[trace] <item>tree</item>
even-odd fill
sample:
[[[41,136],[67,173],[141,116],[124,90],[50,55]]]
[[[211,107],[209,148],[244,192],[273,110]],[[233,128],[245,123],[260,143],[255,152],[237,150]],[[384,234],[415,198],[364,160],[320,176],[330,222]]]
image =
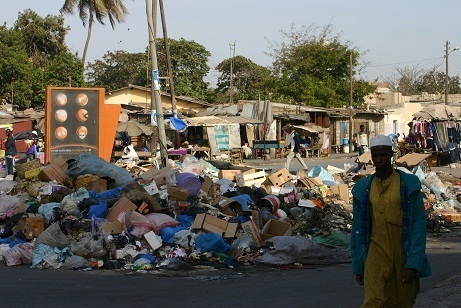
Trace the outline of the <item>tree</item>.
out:
[[[40,17],[37,13],[29,9],[28,9],[23,12],[18,14],[18,18],[14,25],[14,29],[21,32],[26,45],[27,53],[33,63],[38,67],[44,67],[50,59],[63,51],[67,51],[64,39],[70,28],[64,26],[64,19],[60,16],[56,16],[48,15],[44,18]]]
[[[415,82],[415,93],[411,94],[418,94],[422,92],[433,93],[431,94],[440,93],[445,93],[446,87],[446,73],[439,71],[437,71],[437,66],[422,73],[421,77]],[[456,94],[461,93],[460,82],[459,76],[452,77],[448,76],[448,94]]]
[[[396,72],[393,76],[383,79],[389,85],[390,89],[394,91],[397,89],[405,96],[409,96],[415,94],[419,91],[416,88],[417,84],[424,72],[422,69],[418,68],[418,64],[413,66],[406,66],[402,68],[395,68]]]
[[[69,80],[73,80],[75,85],[83,85],[83,66],[79,58],[71,53],[65,43],[65,35],[68,29],[63,26],[63,21],[61,17],[49,15],[43,18],[32,11],[28,10],[18,14],[18,18],[13,28],[0,27],[0,72],[0,94],[13,99],[13,103],[23,109],[30,107],[37,108],[44,108],[45,87],[49,85],[58,86],[64,86],[69,84]]]
[[[231,65],[232,67],[233,100],[248,100],[257,99],[261,96],[266,97],[267,93],[266,94],[265,82],[268,82],[270,75],[270,70],[262,66],[256,64],[249,59],[242,56],[235,56],[237,57],[227,59],[218,64],[216,68],[221,74],[218,79],[217,86],[217,90],[220,92],[229,94],[230,89]],[[226,99],[223,103],[230,100]]]
[[[64,14],[74,14],[75,10],[78,9],[79,16],[82,21],[84,27],[88,26],[87,37],[82,58],[82,62],[85,64],[93,23],[95,19],[101,24],[105,24],[104,20],[108,18],[113,30],[115,27],[116,22],[120,23],[124,21],[128,11],[123,2],[123,0],[66,0],[60,12]]]
[[[207,63],[211,53],[202,45],[194,41],[189,41],[182,38],[176,40],[169,38],[174,83],[175,91],[175,95],[181,95],[201,99],[206,99],[208,93],[208,84],[204,80],[210,69]],[[161,76],[168,76],[165,46],[163,39],[157,39],[156,43],[157,47],[158,65]],[[168,90],[168,87],[163,88]]]
[[[308,105],[330,107],[349,104],[350,96],[350,56],[352,53],[352,68],[354,76],[359,69],[358,60],[361,54],[356,48],[351,47],[351,41],[341,42],[340,35],[332,35],[333,29],[332,25],[327,25],[321,29],[312,25],[298,30],[292,27],[290,32],[282,31],[283,36],[289,41],[280,43],[271,43],[271,52],[269,53],[274,59],[272,72],[276,82],[272,82],[273,98],[290,103],[298,103]],[[374,88],[362,79],[353,81],[354,98],[354,104],[359,105],[364,102],[364,97],[373,92]]]
[[[139,53],[130,53],[123,51],[116,51],[114,52],[108,52],[104,55],[102,60],[97,60],[88,64],[87,78],[91,85],[103,87],[108,90],[112,90],[125,87],[129,84],[133,84],[145,86],[150,85],[151,81],[149,52]],[[210,53],[201,45],[193,41],[188,41],[182,38],[179,40],[169,39],[173,74],[175,89],[175,95],[180,96],[187,96],[200,99],[206,99],[210,94],[207,83],[203,80],[209,71],[209,67],[207,63]],[[157,53],[159,72],[161,77],[168,76],[165,47],[163,39],[157,39]],[[162,90],[167,91],[169,90],[167,79],[161,79]]]
[[[103,56],[102,60],[96,60],[88,65],[88,70],[86,75],[89,82],[92,86],[105,88],[107,92],[110,91],[128,86],[128,84],[134,84],[144,86],[148,85],[148,68],[147,53],[127,53],[129,52],[119,50],[114,52],[108,52]]]

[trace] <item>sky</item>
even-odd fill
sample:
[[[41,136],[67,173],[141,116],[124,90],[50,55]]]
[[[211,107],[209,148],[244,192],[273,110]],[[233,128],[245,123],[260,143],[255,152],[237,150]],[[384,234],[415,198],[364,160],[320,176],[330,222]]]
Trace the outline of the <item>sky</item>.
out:
[[[297,30],[311,25],[322,27],[330,24],[334,26],[333,34],[340,34],[343,42],[349,41],[360,51],[365,53],[361,58],[361,63],[367,63],[365,70],[356,77],[371,81],[378,79],[382,81],[396,74],[396,68],[413,67],[429,69],[435,66],[445,73],[445,43],[449,41],[449,76],[461,75],[461,50],[453,50],[461,44],[461,34],[459,30],[461,6],[461,0],[347,0],[231,0],[164,0],[165,17],[169,38],[192,40],[204,46],[212,54],[208,62],[211,69],[206,81],[214,85],[219,74],[213,68],[218,64],[232,55],[231,46],[235,41],[235,55],[243,56],[262,66],[271,66],[273,59],[266,54],[271,51],[269,41],[282,42],[284,38],[280,31],[289,31],[293,25]],[[125,22],[117,25],[113,31],[108,21],[105,26],[98,24],[94,25],[87,58],[90,62],[101,58],[108,51],[124,50],[128,52],[143,52],[148,44],[146,9],[146,2],[142,0],[125,0],[129,13]],[[0,20],[9,27],[13,26],[19,12],[29,8],[44,17],[48,14],[57,15],[65,0],[0,0],[2,13]],[[72,51],[82,55],[87,32],[78,16],[65,16],[65,24],[71,28],[66,38],[66,43]],[[162,29],[159,17],[158,37],[162,37]]]

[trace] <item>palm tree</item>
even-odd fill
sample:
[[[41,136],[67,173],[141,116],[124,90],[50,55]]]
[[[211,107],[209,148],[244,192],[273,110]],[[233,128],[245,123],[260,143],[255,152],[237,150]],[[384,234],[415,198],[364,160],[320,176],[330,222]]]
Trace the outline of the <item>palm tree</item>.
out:
[[[88,25],[88,32],[82,58],[82,62],[85,64],[86,57],[90,39],[91,37],[92,26],[95,19],[101,24],[104,25],[104,20],[108,18],[113,29],[115,28],[116,22],[120,23],[124,21],[128,11],[123,2],[123,0],[66,0],[63,6],[60,10],[61,13],[66,14],[74,14],[75,10],[78,10],[79,16],[83,23],[84,28]]]

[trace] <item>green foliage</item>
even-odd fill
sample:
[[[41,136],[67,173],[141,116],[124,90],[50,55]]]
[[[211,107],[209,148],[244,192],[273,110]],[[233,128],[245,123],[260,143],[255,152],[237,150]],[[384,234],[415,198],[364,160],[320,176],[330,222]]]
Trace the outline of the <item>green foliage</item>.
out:
[[[117,51],[113,52],[108,52],[104,55],[102,60],[97,60],[88,64],[87,78],[92,86],[104,87],[108,90],[118,89],[132,84],[150,87],[151,81],[151,63],[147,53],[130,53],[123,51]],[[176,96],[187,96],[200,99],[206,99],[210,94],[207,83],[203,80],[209,70],[207,63],[210,53],[201,45],[193,41],[169,39],[175,92]],[[165,47],[163,39],[158,39],[156,44],[158,68],[161,77],[167,77],[168,73]],[[169,91],[167,79],[161,79],[161,86],[163,91]]]
[[[69,28],[64,26],[64,19],[60,16],[47,15],[44,19],[32,10],[28,9],[18,15],[18,18],[14,25],[14,29],[19,31],[22,33],[23,39],[27,47],[27,52],[33,63],[39,67],[44,67],[50,59],[63,51],[67,50],[64,40]]]
[[[62,14],[74,14],[77,10],[84,27],[88,26],[88,32],[83,54],[82,58],[82,62],[85,63],[91,35],[92,26],[95,19],[103,26],[108,18],[113,29],[114,29],[116,22],[120,23],[125,21],[125,16],[129,13],[122,0],[65,0],[64,4],[60,11]]]
[[[148,86],[147,75],[148,65],[146,53],[129,53],[121,50],[113,52],[108,52],[103,56],[102,60],[96,60],[88,65],[87,78],[91,86],[106,88],[106,91],[110,91],[128,86],[129,84],[133,84],[143,86]]]
[[[298,30],[292,27],[290,32],[281,31],[287,42],[277,43],[272,43],[272,55],[275,60],[273,64],[273,74],[277,81],[272,84],[273,98],[283,102],[328,107],[334,107],[349,104],[350,98],[350,57],[352,53],[352,69],[354,74],[358,68],[358,60],[360,53],[352,47],[350,42],[342,42],[339,35],[332,35],[333,27],[328,25],[321,29],[312,25]],[[362,80],[353,80],[353,89],[354,104],[359,105],[363,102],[366,95],[373,92],[375,88],[365,86],[366,82]]]
[[[174,85],[175,91],[175,95],[182,96],[187,96],[200,99],[206,99],[208,92],[208,85],[204,80],[210,69],[207,62],[211,54],[205,47],[194,41],[188,41],[183,38],[176,40],[169,38]],[[157,39],[156,49],[157,47],[158,66],[160,75],[165,77],[168,76],[167,64],[165,46],[163,39]],[[168,87],[163,86],[162,89],[168,91]]]
[[[436,67],[422,73],[422,75],[416,80],[413,93],[411,94],[420,94],[421,92],[434,93],[445,93],[446,87],[446,74],[442,72],[436,70]],[[448,90],[449,94],[454,94],[461,93],[460,82],[459,76],[452,77],[448,76]]]
[[[249,100],[256,99],[260,97],[266,98],[268,96],[266,84],[269,84],[271,78],[269,69],[256,64],[249,59],[242,56],[238,56],[224,60],[215,67],[221,74],[218,79],[217,86],[217,91],[223,94],[227,94],[227,100],[225,96],[223,103],[229,101],[229,97],[231,73],[231,65],[232,67],[232,87],[233,93],[232,97],[234,102],[240,100]]]
[[[65,44],[65,36],[68,30],[64,25],[61,17],[48,15],[44,19],[32,11],[28,10],[18,14],[18,19],[13,28],[0,27],[0,72],[0,94],[13,99],[13,103],[23,109],[31,107],[36,108],[44,108],[45,90],[47,85],[62,86],[67,86],[70,80],[74,81],[73,85],[83,85],[83,65],[76,55],[71,54]]]

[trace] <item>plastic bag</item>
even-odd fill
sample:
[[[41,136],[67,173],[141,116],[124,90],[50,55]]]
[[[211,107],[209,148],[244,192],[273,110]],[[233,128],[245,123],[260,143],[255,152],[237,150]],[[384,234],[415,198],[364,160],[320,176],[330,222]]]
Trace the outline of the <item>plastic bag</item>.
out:
[[[8,266],[12,266],[24,264],[31,264],[32,262],[33,248],[33,243],[25,243],[17,245],[11,248],[3,255],[3,259]]]
[[[190,231],[188,230],[181,230],[174,234],[174,243],[182,247],[187,248],[189,247],[189,239]]]
[[[281,265],[297,263],[319,265],[337,264],[350,262],[351,258],[350,251],[332,246],[315,243],[311,240],[301,236],[276,236],[266,240],[266,243],[271,246],[271,250],[267,250],[255,261],[258,263],[274,265]]]
[[[127,184],[133,182],[134,180],[130,173],[125,169],[117,166],[113,164],[107,162],[103,159],[96,156],[92,154],[80,154],[76,161],[70,163],[66,172],[69,175],[76,178],[80,175],[87,174],[92,174],[96,175],[101,178],[107,176],[115,180],[115,184],[119,187],[123,187]]]
[[[154,233],[159,234],[161,229],[165,227],[174,227],[180,224],[181,223],[168,215],[160,213],[152,213],[145,216],[152,224],[154,228]]]
[[[8,212],[13,210],[19,202],[20,201],[18,197],[9,195],[0,195],[0,217],[6,215]]]
[[[329,186],[334,185],[339,185],[339,184],[330,173],[320,166],[318,166],[318,165],[314,167],[308,172],[308,176],[313,178],[318,177],[322,180],[323,183]]]
[[[50,224],[49,223],[53,215],[53,209],[56,208],[60,208],[60,203],[56,202],[50,202],[52,203],[48,203],[41,205],[38,209],[38,214],[42,215],[44,218],[46,224]]]
[[[435,195],[438,200],[440,201],[444,200],[444,198],[447,194],[447,190],[445,186],[438,177],[435,172],[431,172],[426,175],[426,177],[422,182],[425,186],[429,188]]]
[[[141,238],[145,234],[149,232],[154,230],[154,226],[146,217],[139,213],[134,211],[130,211],[123,215],[121,221],[122,225],[127,232],[132,235]]]
[[[104,218],[107,216],[107,212],[108,208],[107,209],[107,204],[103,202],[98,203],[100,204],[90,206],[90,208],[88,214],[88,218],[96,217],[97,218]]]
[[[67,247],[70,243],[69,239],[62,231],[60,227],[58,222],[55,222],[37,237],[34,247],[40,244],[44,244],[52,248],[56,247],[60,249]]]
[[[175,243],[174,242],[174,237],[176,233],[182,230],[188,230],[188,228],[181,226],[177,225],[179,226],[173,227],[166,227],[161,229],[160,234],[161,237],[163,242],[171,244]]]
[[[182,172],[187,173],[192,173],[196,175],[199,175],[202,171],[202,166],[199,160],[195,159],[190,156],[187,156],[182,163],[182,169],[181,167]]]
[[[222,252],[226,253],[230,248],[230,245],[225,242],[221,236],[213,232],[205,233],[203,232],[196,237],[195,242],[195,247],[196,249],[200,249],[201,252]]]
[[[63,264],[63,268],[66,269],[76,269],[89,267],[89,261],[83,257],[76,255],[72,255],[74,256],[67,257],[65,260]]]
[[[92,236],[91,233],[83,233],[81,238],[76,241],[74,241],[70,244],[70,248],[73,254],[87,258],[100,258],[106,254],[104,247],[104,236]]]

